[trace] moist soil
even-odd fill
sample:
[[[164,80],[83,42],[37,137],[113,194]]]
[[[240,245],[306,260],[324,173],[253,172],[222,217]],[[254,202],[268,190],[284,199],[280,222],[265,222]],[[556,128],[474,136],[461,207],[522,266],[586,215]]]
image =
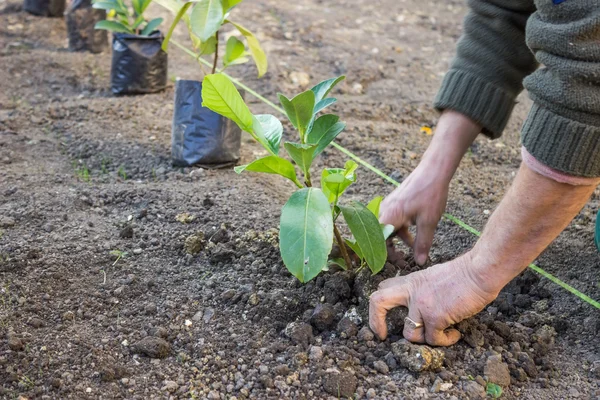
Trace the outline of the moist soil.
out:
[[[110,50],[98,55],[68,52],[65,20],[30,16],[16,2],[1,0],[0,9],[0,399],[151,399],[168,398],[229,399],[430,398],[459,399],[484,397],[488,380],[504,386],[503,398],[545,399],[596,398],[600,397],[599,311],[529,270],[514,280],[489,307],[477,316],[458,325],[464,340],[443,351],[444,360],[431,371],[416,372],[406,354],[425,351],[402,343],[398,324],[388,340],[379,343],[366,326],[365,307],[369,290],[384,278],[417,270],[409,251],[377,277],[332,270],[303,286],[287,272],[277,251],[277,230],[280,208],[294,188],[278,177],[170,166],[170,138],[174,78],[197,79],[202,75],[194,61],[174,47],[169,54],[170,85],[164,92],[144,96],[114,97],[109,92]],[[270,73],[258,81],[253,65],[238,66],[233,73],[272,101],[280,91],[291,95],[320,80],[342,74],[349,76],[337,92],[340,102],[333,108],[349,125],[338,142],[400,181],[416,166],[431,137],[419,131],[422,126],[434,127],[438,116],[430,104],[453,53],[466,9],[463,2],[426,0],[338,1],[298,0],[292,3],[273,0],[257,0],[242,5],[238,12],[263,43],[270,60]],[[506,190],[519,166],[519,129],[531,103],[523,94],[503,138],[493,142],[481,138],[472,146],[452,184],[448,210],[480,230]],[[595,299],[600,299],[600,260],[593,244],[594,216],[599,206],[598,193],[538,261],[539,265]],[[430,257],[432,264],[451,260],[472,246],[476,238],[450,222],[441,221]],[[365,201],[392,191],[392,187],[365,169],[359,170],[359,182],[350,189],[347,198]],[[324,152],[319,166],[343,166],[345,157],[335,149]],[[247,137],[243,138],[242,163],[265,153]],[[254,113],[272,112],[264,104],[250,98]],[[149,15],[173,18],[154,4]],[[176,37],[185,43],[185,33],[177,30]]]

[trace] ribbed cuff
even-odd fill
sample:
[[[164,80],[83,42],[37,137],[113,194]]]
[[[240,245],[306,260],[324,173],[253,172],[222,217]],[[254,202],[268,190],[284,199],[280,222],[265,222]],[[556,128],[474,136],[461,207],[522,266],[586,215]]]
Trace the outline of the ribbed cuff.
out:
[[[523,145],[531,155],[544,164],[554,169],[571,175],[583,177],[600,177],[600,127],[582,123],[562,117],[538,105],[534,104],[523,127],[522,134]]]
[[[493,139],[500,137],[507,123],[515,104],[515,97],[498,87],[468,72],[457,70],[450,70],[446,75],[434,102],[434,107],[439,110],[450,109],[464,114],[483,126],[482,132]]]

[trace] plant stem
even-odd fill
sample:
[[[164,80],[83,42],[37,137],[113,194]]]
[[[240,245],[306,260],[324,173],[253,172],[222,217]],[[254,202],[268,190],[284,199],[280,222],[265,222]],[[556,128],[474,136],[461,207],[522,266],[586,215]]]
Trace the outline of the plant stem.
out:
[[[215,52],[214,59],[213,63],[212,74],[215,74],[217,69],[218,60],[219,52],[219,34],[218,30],[215,34],[216,38]]]
[[[352,263],[348,253],[347,250],[344,240],[343,240],[339,231],[337,227],[334,222],[334,234],[339,247],[343,257],[348,269],[352,269]]]
[[[312,187],[311,178],[311,176],[310,171],[306,171],[305,176],[305,183],[307,187]]]

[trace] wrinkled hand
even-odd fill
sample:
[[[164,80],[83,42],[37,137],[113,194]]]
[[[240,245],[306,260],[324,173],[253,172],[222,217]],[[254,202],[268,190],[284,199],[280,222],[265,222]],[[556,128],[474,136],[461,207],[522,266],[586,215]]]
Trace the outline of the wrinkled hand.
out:
[[[381,205],[380,218],[381,223],[392,225],[396,228],[398,235],[409,247],[413,247],[416,262],[420,265],[426,264],[437,225],[445,209],[448,196],[450,177],[446,174],[440,173],[439,169],[423,160],[416,169],[405,179],[401,185],[385,198]],[[412,225],[417,225],[417,233],[415,241],[407,229]]]
[[[482,277],[475,271],[476,267],[468,253],[456,260],[407,275],[386,280],[379,285],[379,289],[370,296],[369,318],[370,328],[383,341],[387,336],[386,315],[389,310],[398,306],[409,307],[408,318],[424,325],[415,329],[410,323],[405,324],[403,334],[405,338],[412,342],[441,346],[449,346],[457,342],[461,336],[457,329],[447,329],[457,323],[476,314],[497,297],[501,287],[496,289],[494,283],[484,282]]]

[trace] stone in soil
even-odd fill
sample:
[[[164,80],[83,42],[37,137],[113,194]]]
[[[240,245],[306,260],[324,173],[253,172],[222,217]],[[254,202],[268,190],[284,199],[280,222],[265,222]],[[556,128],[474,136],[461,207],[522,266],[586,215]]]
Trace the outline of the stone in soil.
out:
[[[323,387],[326,392],[337,398],[350,398],[354,396],[358,383],[357,378],[349,372],[342,372],[335,370],[328,370],[324,380]]]
[[[359,330],[358,335],[358,339],[363,342],[368,342],[374,340],[374,335],[370,328],[366,326],[364,326]]]
[[[199,253],[204,249],[205,245],[205,237],[203,232],[199,232],[190,236],[185,239],[184,248],[187,254],[195,255]]]
[[[387,364],[383,361],[382,360],[378,360],[373,363],[373,365],[374,369],[378,371],[379,373],[384,374],[388,374],[389,372],[389,368]]]
[[[339,333],[342,338],[350,338],[356,336],[358,332],[358,328],[355,323],[350,320],[349,318],[345,317],[346,318],[342,318],[338,324],[337,329]]]
[[[350,298],[352,293],[349,285],[345,277],[340,273],[332,275],[325,283],[324,290],[325,302],[334,305],[340,301]]]
[[[486,397],[486,393],[485,388],[478,383],[474,381],[467,381],[462,384],[462,389],[466,394],[468,399],[483,399]]]
[[[18,337],[16,335],[10,334],[8,336],[8,346],[10,350],[15,351],[20,351],[24,349],[24,344],[22,340]]]
[[[330,329],[333,325],[335,318],[335,312],[332,305],[327,303],[323,304],[318,304],[315,308],[310,318],[310,322],[318,331],[322,331]]]
[[[429,370],[435,370],[441,368],[443,364],[445,355],[442,350],[424,345],[419,345],[411,343],[404,339],[403,339],[391,344],[392,351],[400,365],[414,372],[419,372]]]
[[[300,322],[292,322],[286,326],[284,331],[284,335],[293,341],[295,344],[303,346],[306,349],[313,340],[313,333],[312,326],[306,323]]]
[[[134,230],[132,226],[131,225],[127,225],[120,231],[119,236],[122,238],[132,238],[134,235]]]
[[[488,381],[494,383],[503,387],[508,387],[510,384],[510,371],[508,365],[502,361],[502,355],[490,355],[487,360],[484,369],[484,373],[487,377]]]
[[[163,339],[156,337],[151,336],[147,336],[138,342],[132,345],[133,352],[145,355],[152,358],[165,358],[169,354],[170,350],[170,344]]]

